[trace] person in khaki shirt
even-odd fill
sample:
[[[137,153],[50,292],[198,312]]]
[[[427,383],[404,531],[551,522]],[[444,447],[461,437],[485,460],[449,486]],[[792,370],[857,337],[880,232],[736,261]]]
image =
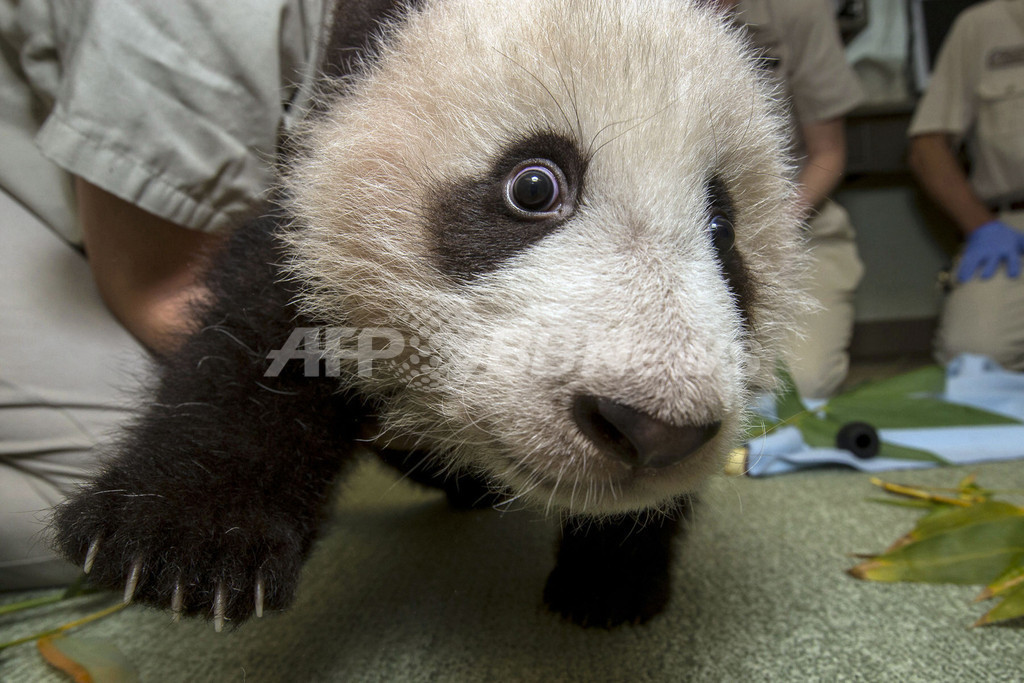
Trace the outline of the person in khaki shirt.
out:
[[[809,288],[822,307],[803,317],[800,334],[795,334],[789,343],[789,367],[802,396],[824,398],[834,393],[845,378],[849,365],[848,351],[854,319],[854,294],[864,271],[856,248],[854,229],[845,210],[828,198],[843,176],[846,163],[845,116],[864,99],[858,80],[846,61],[831,2],[827,0],[718,0],[719,5],[734,12],[735,20],[748,31],[753,43],[763,52],[762,61],[766,70],[778,79],[789,98],[794,130],[794,148],[799,164],[797,182],[808,225],[808,245],[812,258]]]
[[[963,351],[987,355],[1009,369],[1024,370],[1024,288],[1021,278],[1021,255],[1024,250],[1024,0],[989,0],[964,10],[955,22],[942,47],[927,90],[919,104],[909,131],[911,167],[927,194],[952,218],[966,238],[944,306],[936,346],[936,356],[944,363]],[[972,163],[969,175],[960,167],[954,151],[963,143]]]
[[[145,373],[149,352],[168,349],[189,322],[185,305],[203,292],[195,276],[205,250],[258,208],[274,176],[271,160],[285,129],[307,109],[331,4],[328,0],[262,0],[240,3],[213,0],[116,2],[103,0],[0,0],[0,483],[0,591],[69,583],[80,571],[57,557],[44,538],[48,510],[96,469],[100,443],[134,415],[134,378]]]

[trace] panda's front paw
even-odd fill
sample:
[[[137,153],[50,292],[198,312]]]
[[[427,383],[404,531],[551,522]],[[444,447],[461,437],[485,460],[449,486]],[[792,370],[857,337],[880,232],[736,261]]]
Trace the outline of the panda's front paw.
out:
[[[230,505],[177,491],[173,495],[145,489],[126,489],[96,484],[56,508],[53,523],[58,547],[67,558],[81,565],[96,585],[124,592],[124,602],[134,601],[173,611],[175,617],[192,614],[212,620],[219,631],[227,621],[236,625],[253,615],[261,616],[264,609],[281,609],[292,601],[303,558],[311,540],[312,530],[291,516],[255,501],[245,505]]]
[[[673,543],[684,510],[682,503],[677,514],[651,519],[627,515],[594,523],[570,519],[564,524],[555,566],[548,578],[543,598],[552,610],[582,626],[611,628],[625,623],[643,623],[661,612],[670,599]]]
[[[663,611],[670,597],[670,578],[666,567],[625,570],[621,567],[612,568],[602,567],[569,567],[558,564],[548,576],[543,598],[551,610],[581,626],[610,628],[624,624],[641,624]]]

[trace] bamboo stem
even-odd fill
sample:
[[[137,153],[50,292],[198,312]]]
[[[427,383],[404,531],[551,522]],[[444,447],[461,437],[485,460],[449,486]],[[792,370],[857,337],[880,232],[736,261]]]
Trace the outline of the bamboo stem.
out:
[[[936,494],[918,488],[892,483],[886,482],[876,477],[871,477],[870,482],[875,485],[890,493],[907,497],[952,505],[962,507],[969,507],[980,500],[972,498],[967,499],[961,498],[955,498]]]
[[[124,602],[119,602],[112,606],[50,630],[44,631],[9,642],[0,644],[0,650],[37,640],[42,637],[59,634],[107,616],[125,608],[127,606]]]

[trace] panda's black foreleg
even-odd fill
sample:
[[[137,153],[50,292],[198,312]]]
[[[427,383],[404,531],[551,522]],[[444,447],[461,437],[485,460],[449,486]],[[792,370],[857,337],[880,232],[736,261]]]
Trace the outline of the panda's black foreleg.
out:
[[[493,507],[508,499],[496,487],[482,478],[468,473],[453,473],[445,471],[431,459],[429,453],[417,451],[407,451],[383,448],[376,451],[381,461],[401,472],[405,478],[422,485],[443,490],[451,507],[458,510],[477,510]]]
[[[544,600],[552,610],[583,626],[608,628],[627,623],[643,623],[662,611],[668,602],[671,594],[671,575],[675,539],[693,507],[689,498],[680,501],[671,513],[663,516],[625,515],[599,521],[570,518],[563,525],[555,566],[548,578],[544,592]]]
[[[268,351],[279,347],[297,321],[289,303],[291,294],[278,285],[270,229],[234,238],[226,256],[215,265],[212,302],[204,313],[200,330],[158,368],[159,377],[150,404],[112,448],[112,457],[96,479],[56,509],[53,522],[57,544],[65,556],[87,568],[95,584],[120,590],[130,599],[185,614],[206,616],[221,627],[227,620],[237,623],[264,610],[285,607],[292,599],[301,565],[311,547],[336,478],[351,455],[362,409],[358,399],[337,394],[337,381],[309,375],[299,362],[273,377],[266,377]]]

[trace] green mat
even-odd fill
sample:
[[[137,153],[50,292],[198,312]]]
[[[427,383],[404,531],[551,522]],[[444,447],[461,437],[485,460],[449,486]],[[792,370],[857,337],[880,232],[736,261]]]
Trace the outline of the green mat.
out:
[[[847,577],[851,553],[879,551],[914,524],[914,511],[866,502],[876,491],[865,474],[835,470],[805,472],[766,480],[716,478],[677,565],[675,597],[667,612],[647,625],[607,631],[579,629],[546,612],[539,597],[553,558],[555,524],[528,512],[449,511],[441,494],[399,481],[379,466],[368,462],[350,479],[332,524],[307,567],[294,608],[218,635],[204,622],[171,623],[168,614],[134,607],[81,629],[80,635],[111,639],[140,670],[143,681],[675,681],[1024,681],[1024,629],[1020,624],[974,629],[967,628],[985,609],[971,603],[977,587],[865,583]],[[0,618],[0,642],[76,618],[110,603],[86,597],[85,602]],[[67,680],[46,665],[31,644],[0,652],[0,682],[35,683]],[[1024,489],[1024,465],[1018,462],[973,467],[983,485]],[[960,467],[892,474],[890,480],[950,486],[969,471]],[[0,603],[13,602],[38,593],[0,594]]]

